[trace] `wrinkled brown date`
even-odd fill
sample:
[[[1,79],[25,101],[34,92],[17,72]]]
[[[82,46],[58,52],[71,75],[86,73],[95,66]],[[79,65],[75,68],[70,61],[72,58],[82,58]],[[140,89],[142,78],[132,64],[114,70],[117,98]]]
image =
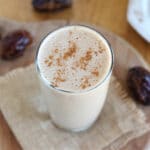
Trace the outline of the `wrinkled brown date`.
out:
[[[2,53],[1,57],[4,59],[12,59],[20,56],[23,55],[24,51],[28,45],[32,43],[32,37],[29,32],[28,32],[24,30],[16,30],[18,31],[13,31],[15,32],[10,33],[3,38],[2,39]]]
[[[131,93],[135,100],[145,105],[150,105],[150,72],[149,72],[145,69],[141,67],[133,67],[135,68],[131,68],[128,73],[127,80],[128,87]]]
[[[55,11],[63,9],[71,6],[72,2],[72,0],[32,0],[32,4],[34,8],[38,11]]]

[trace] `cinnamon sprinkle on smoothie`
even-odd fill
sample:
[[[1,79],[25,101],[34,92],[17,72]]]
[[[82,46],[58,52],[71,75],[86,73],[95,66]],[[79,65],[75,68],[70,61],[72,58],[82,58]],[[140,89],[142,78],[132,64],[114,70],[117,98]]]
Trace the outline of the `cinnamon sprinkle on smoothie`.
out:
[[[76,90],[80,91],[85,90],[97,85],[103,78],[108,71],[111,63],[110,60],[111,55],[103,41],[100,40],[99,34],[91,32],[85,28],[81,30],[80,28],[70,27],[70,29],[66,31],[60,31],[53,34],[54,33],[51,34],[50,41],[39,54],[39,65],[41,70],[45,76],[46,80],[49,82],[54,86],[65,90]],[[44,61],[44,66],[43,64]]]

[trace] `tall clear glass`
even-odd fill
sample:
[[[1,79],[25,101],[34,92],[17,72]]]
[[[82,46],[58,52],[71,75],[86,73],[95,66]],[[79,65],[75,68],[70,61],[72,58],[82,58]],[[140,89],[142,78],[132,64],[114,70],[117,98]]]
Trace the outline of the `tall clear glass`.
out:
[[[113,52],[110,45],[106,39],[104,38],[102,34],[96,31],[99,35],[105,42],[109,48],[109,50],[111,53],[111,65],[109,70],[106,74],[104,79],[99,84],[92,88],[92,89],[79,92],[74,91],[67,91],[60,89],[58,89],[53,86],[46,81],[43,76],[40,70],[38,62],[38,58],[39,48],[37,52],[36,61],[37,73],[38,73],[40,77],[43,96],[43,101],[45,101],[47,105],[48,110],[53,123],[58,127],[71,131],[80,131],[84,130],[88,128],[95,122],[101,111],[105,102],[108,89],[113,66]],[[49,33],[42,41],[40,44],[39,49],[43,41],[52,33]],[[67,28],[69,26],[67,26],[63,28]],[[90,29],[95,31],[94,29],[88,28]],[[56,30],[52,32],[57,32],[57,30]]]

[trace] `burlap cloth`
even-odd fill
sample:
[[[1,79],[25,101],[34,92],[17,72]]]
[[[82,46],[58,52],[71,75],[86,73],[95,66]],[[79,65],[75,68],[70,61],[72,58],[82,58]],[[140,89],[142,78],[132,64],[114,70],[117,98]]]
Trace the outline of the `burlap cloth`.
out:
[[[41,94],[39,80],[36,73],[34,65],[32,65],[26,68],[17,69],[0,78],[0,108],[4,115],[10,127],[24,150],[117,150],[126,143],[133,138],[141,135],[150,129],[150,125],[146,123],[144,113],[137,107],[132,99],[128,95],[126,91],[117,80],[114,76],[112,77],[108,95],[107,100],[105,104],[102,112],[99,118],[95,124],[88,130],[84,132],[78,133],[72,133],[64,131],[55,127],[51,122],[51,120],[47,112],[46,107]]]

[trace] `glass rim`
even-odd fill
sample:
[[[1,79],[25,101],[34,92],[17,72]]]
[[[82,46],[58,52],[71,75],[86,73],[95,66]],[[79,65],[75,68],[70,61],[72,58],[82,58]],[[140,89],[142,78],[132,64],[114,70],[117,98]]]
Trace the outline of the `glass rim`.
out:
[[[76,24],[72,24],[74,25],[66,25],[62,27],[59,27],[50,32],[43,37],[39,44],[36,52],[35,61],[36,69],[40,77],[46,85],[47,86],[50,88],[59,92],[74,94],[82,94],[92,91],[102,85],[107,78],[111,75],[113,69],[114,61],[114,55],[113,50],[110,43],[109,42],[102,33],[98,31],[92,27],[84,25]],[[38,62],[38,55],[40,47],[46,38],[52,33],[60,29],[70,27],[72,26],[75,26],[84,27],[92,30],[99,34],[104,40],[109,48],[109,49],[111,53],[111,65],[108,72],[107,73],[102,81],[100,82],[95,86],[93,86],[93,87],[86,90],[80,91],[74,91],[64,90],[60,88],[58,88],[54,86],[50,83],[47,83],[47,81],[44,76],[43,77],[39,67]]]

